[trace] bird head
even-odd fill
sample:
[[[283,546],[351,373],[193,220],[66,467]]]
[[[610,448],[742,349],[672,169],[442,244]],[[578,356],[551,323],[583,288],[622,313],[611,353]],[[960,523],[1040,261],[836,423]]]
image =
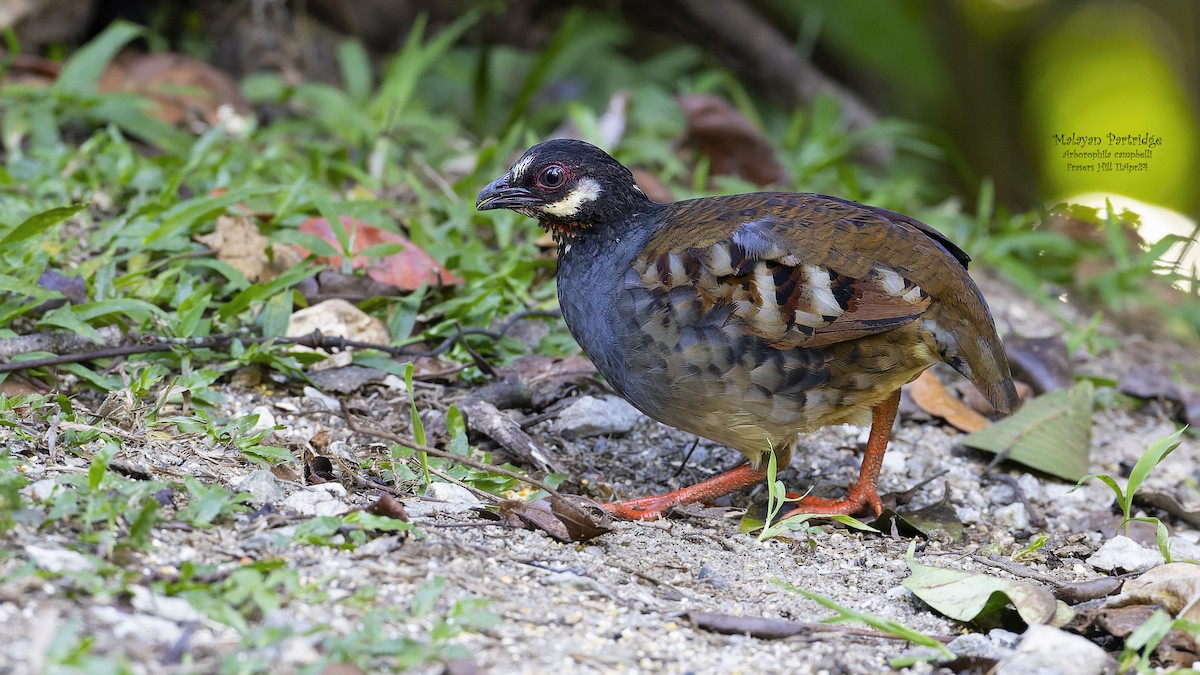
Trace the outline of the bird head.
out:
[[[509,209],[535,219],[557,238],[571,239],[609,223],[619,223],[638,213],[644,213],[653,204],[638,187],[630,171],[602,150],[586,142],[569,139],[555,139],[532,146],[513,165],[509,171],[483,188],[479,194],[476,206],[478,210]]]

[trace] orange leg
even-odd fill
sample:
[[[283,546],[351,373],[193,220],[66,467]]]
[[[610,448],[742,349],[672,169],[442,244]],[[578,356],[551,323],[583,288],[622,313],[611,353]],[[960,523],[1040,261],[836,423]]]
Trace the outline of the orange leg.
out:
[[[851,515],[861,512],[869,506],[874,515],[880,514],[883,509],[877,490],[877,481],[894,422],[897,414],[901,391],[897,390],[885,400],[875,405],[872,410],[872,424],[858,480],[850,486],[848,496],[837,500],[814,497],[805,497],[798,501],[794,509],[783,517],[803,514],[834,515]]]
[[[601,505],[616,517],[628,520],[656,520],[662,517],[668,509],[675,506],[709,501],[763,481],[766,477],[766,471],[752,468],[748,463],[731,470],[690,486],[664,494],[645,497]]]
[[[882,504],[876,486],[883,459],[897,413],[900,395],[898,390],[872,409],[872,425],[858,480],[850,486],[848,495],[842,499],[827,499],[809,496],[800,499],[784,517],[802,514],[833,515],[853,515],[869,507],[876,515],[882,512]],[[754,469],[747,463],[736,468],[696,484],[663,494],[604,504],[604,508],[615,516],[627,520],[655,520],[663,517],[666,511],[675,506],[709,501],[766,480],[766,469]]]

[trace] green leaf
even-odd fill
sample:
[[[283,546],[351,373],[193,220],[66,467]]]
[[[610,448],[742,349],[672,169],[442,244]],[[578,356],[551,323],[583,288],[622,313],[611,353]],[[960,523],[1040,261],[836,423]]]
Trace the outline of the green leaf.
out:
[[[84,95],[95,92],[99,79],[109,63],[125,45],[143,32],[141,28],[129,22],[119,20],[112,23],[98,36],[75,52],[63,67],[51,88],[55,92],[61,94]]]
[[[1011,416],[963,438],[960,442],[966,446],[1003,455],[1008,459],[1067,480],[1078,481],[1088,472],[1091,441],[1093,386],[1090,381],[1083,381],[1068,390],[1051,392],[1028,401],[1021,409]]]
[[[98,489],[108,468],[112,457],[117,447],[114,442],[110,441],[94,454],[88,473],[88,485],[90,490],[94,491]]]
[[[88,204],[78,204],[74,205],[52,208],[31,216],[5,234],[0,240],[0,249],[17,242],[26,240],[43,232],[50,227],[67,219],[86,208]]]
[[[1067,608],[1056,599],[1051,591],[1040,586],[979,573],[925,565],[915,562],[913,555],[915,544],[909,547],[907,559],[911,574],[902,584],[938,612],[950,618],[975,624],[986,629],[1003,625],[1002,613],[1010,602],[1026,624],[1043,624],[1060,625],[1061,613]]]
[[[1184,426],[1174,433],[1155,441],[1138,460],[1132,469],[1127,483],[1124,500],[1129,503],[1123,507],[1127,517],[1132,511],[1132,503],[1134,495],[1155,467],[1160,463],[1181,444],[1180,437],[1188,427]]]
[[[82,320],[75,312],[74,307],[67,305],[55,309],[48,313],[38,322],[37,326],[53,326],[79,334],[97,343],[103,343],[104,339],[96,330]]]
[[[361,41],[353,39],[343,41],[339,46],[338,51],[340,70],[344,87],[349,98],[359,105],[363,105],[368,101],[371,90],[372,71],[369,56]]]
[[[435,577],[417,589],[411,602],[410,609],[411,616],[418,618],[429,614],[433,609],[445,586],[446,579],[442,577]]]
[[[874,615],[857,612],[819,594],[802,589],[778,579],[771,579],[771,583],[784,589],[801,595],[838,614],[822,621],[831,624],[851,622],[862,623],[882,632],[902,638],[914,644],[932,648],[939,651],[945,658],[951,659],[955,656],[945,645],[930,636],[892,620]]]

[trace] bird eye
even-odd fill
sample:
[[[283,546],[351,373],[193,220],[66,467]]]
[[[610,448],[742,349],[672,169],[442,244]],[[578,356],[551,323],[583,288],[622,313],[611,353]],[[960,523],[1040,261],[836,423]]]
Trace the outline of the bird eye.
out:
[[[554,189],[559,187],[566,181],[566,172],[560,165],[550,165],[542,170],[539,174],[537,181],[540,186],[549,189]]]

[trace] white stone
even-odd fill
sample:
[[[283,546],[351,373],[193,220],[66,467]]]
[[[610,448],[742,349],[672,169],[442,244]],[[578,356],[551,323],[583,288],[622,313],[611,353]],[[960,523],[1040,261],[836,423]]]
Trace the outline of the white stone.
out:
[[[269,406],[264,405],[260,405],[253,408],[251,414],[258,414],[258,419],[250,430],[251,433],[267,430],[273,430],[277,424],[276,419],[272,410]]]
[[[88,557],[78,552],[66,549],[43,547],[35,545],[26,545],[24,549],[27,555],[38,568],[54,573],[66,571],[77,572],[94,570],[94,564]]]
[[[575,401],[561,412],[554,426],[556,431],[567,436],[578,438],[629,433],[643,418],[643,414],[623,399],[613,396],[607,396],[600,398],[585,396]]]
[[[283,500],[282,506],[304,516],[331,516],[344,514],[351,509],[339,499],[334,497],[326,490],[312,489],[319,486],[312,487],[294,492]]]
[[[998,675],[1099,675],[1109,669],[1111,661],[1103,649],[1084,637],[1045,625],[1035,624],[1026,630],[1014,653],[999,663],[994,672]]]
[[[1118,535],[1108,540],[1093,554],[1085,561],[1094,568],[1112,572],[1119,571],[1141,573],[1166,562],[1159,551],[1143,547],[1128,537]]]
[[[997,524],[1011,531],[1028,529],[1030,522],[1028,513],[1023,503],[1019,502],[1014,502],[995,509],[993,515]]]
[[[249,474],[234,480],[230,485],[235,491],[249,493],[253,502],[259,504],[271,504],[281,501],[284,497],[284,489],[276,477],[269,470],[257,469]]]
[[[43,479],[32,483],[24,488],[29,498],[34,501],[39,502],[44,502],[50,499],[60,488],[59,483],[53,479]]]

